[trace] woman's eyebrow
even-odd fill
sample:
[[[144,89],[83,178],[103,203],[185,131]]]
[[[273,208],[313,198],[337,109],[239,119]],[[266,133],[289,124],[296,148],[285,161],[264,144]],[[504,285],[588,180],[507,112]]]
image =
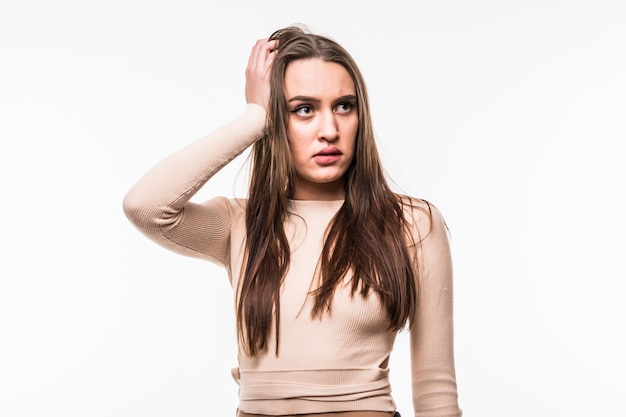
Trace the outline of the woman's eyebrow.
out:
[[[315,102],[317,103],[321,102],[321,100],[313,97],[300,95],[299,96],[295,96],[288,99],[288,102],[299,101]],[[339,97],[332,101],[335,101],[333,102],[346,101],[356,101],[357,99],[356,95],[349,94],[351,95],[346,95]]]
[[[288,102],[299,101],[317,102],[321,102],[321,100],[317,99],[312,97],[299,95],[300,96],[295,96],[289,99]]]

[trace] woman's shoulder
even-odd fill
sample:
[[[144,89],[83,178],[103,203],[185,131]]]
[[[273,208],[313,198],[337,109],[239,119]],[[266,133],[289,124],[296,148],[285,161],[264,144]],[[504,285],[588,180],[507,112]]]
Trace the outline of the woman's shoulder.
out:
[[[437,211],[437,210],[433,203],[425,199],[412,196],[398,194],[398,199],[404,212],[405,218],[410,221],[418,221],[423,218],[431,218],[433,211]]]
[[[215,209],[224,211],[228,211],[232,217],[245,214],[248,199],[244,198],[235,198],[223,196],[215,196],[201,203],[201,205],[208,209]]]
[[[423,239],[435,229],[448,229],[441,211],[431,201],[421,198],[404,195],[399,195],[399,200],[403,209],[405,221],[412,231],[414,235],[422,237],[419,240]]]

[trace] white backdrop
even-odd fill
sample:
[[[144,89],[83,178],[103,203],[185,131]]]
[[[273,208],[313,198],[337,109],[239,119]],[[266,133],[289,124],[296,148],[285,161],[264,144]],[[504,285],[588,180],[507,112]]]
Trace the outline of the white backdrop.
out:
[[[3,246],[0,267],[0,415],[8,417],[232,416],[236,405],[236,386],[230,376],[235,346],[231,293],[224,270],[210,264],[172,254],[145,239],[126,221],[120,204],[126,191],[149,167],[173,151],[240,114],[244,107],[244,68],[253,42],[290,23],[303,23],[336,39],[352,52],[367,80],[381,152],[392,179],[406,192],[433,201],[444,214],[451,230],[455,270],[456,355],[460,402],[466,416],[623,416],[625,331],[624,282],[625,220],[623,145],[626,138],[626,4],[620,0],[402,1],[367,2],[209,1],[4,1],[0,5],[0,180]],[[399,336],[391,365],[394,395],[402,413],[411,414],[406,334]],[[244,191],[240,157],[201,192],[200,199],[216,194],[241,195]]]

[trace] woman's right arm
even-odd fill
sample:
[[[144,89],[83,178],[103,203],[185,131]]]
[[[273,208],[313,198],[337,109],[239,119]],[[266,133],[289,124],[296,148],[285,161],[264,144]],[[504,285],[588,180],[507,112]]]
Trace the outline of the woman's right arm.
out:
[[[241,117],[183,148],[165,159],[151,169],[129,190],[124,199],[123,208],[128,219],[144,234],[159,245],[183,255],[204,258],[222,264],[227,263],[228,245],[230,233],[230,205],[226,198],[215,198],[204,204],[191,203],[190,199],[218,171],[252,144],[263,136],[269,87],[269,72],[274,56],[271,52],[276,47],[276,43],[263,40],[256,43],[251,53],[246,71],[246,111]]]
[[[147,172],[127,193],[123,202],[123,209],[129,220],[146,236],[163,247],[183,255],[208,259],[219,264],[225,264],[228,251],[227,245],[230,233],[230,214],[228,201],[224,198],[213,199],[203,204],[194,203],[189,201],[205,183],[218,171],[263,135],[265,119],[265,109],[255,104],[249,104],[241,117],[183,148],[165,159]]]

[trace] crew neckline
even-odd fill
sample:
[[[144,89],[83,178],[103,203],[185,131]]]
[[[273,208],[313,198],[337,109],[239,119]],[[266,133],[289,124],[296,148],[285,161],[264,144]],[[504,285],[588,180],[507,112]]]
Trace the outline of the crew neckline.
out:
[[[321,209],[326,208],[337,209],[343,205],[345,199],[337,200],[296,200],[290,199],[289,202],[290,207],[295,209],[302,208],[316,208]]]

